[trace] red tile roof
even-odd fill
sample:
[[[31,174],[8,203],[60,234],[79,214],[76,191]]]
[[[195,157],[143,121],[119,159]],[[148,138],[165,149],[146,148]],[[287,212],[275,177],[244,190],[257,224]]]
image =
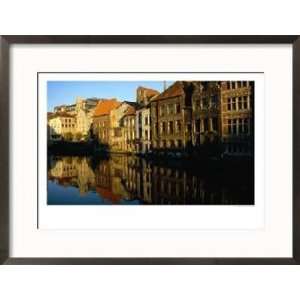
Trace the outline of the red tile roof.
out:
[[[95,117],[99,116],[108,115],[112,109],[114,109],[118,107],[121,103],[115,99],[106,99],[108,100],[103,100],[99,101],[95,109],[94,116]]]
[[[177,81],[170,86],[163,92],[151,101],[153,101],[162,100],[163,99],[175,97],[184,95],[184,92],[182,82],[178,81]]]

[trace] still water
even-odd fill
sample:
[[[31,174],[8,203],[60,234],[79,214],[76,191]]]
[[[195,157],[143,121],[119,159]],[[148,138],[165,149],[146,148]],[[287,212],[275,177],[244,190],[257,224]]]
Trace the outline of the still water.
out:
[[[139,205],[143,204],[166,205],[172,204],[179,205],[223,205],[230,204],[245,205],[254,204],[254,193],[253,172],[244,167],[230,167],[214,163],[214,165],[180,161],[180,160],[171,162],[161,161],[151,161],[137,156],[119,155],[112,155],[105,158],[82,156],[48,156],[48,205]]]

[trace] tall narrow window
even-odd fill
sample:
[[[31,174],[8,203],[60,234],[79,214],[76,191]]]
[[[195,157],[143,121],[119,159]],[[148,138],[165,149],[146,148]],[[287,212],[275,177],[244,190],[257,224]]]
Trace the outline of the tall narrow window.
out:
[[[237,134],[237,119],[233,119],[232,122],[232,134],[235,135]]]
[[[243,109],[243,101],[242,97],[238,97],[238,109],[241,110]]]
[[[206,117],[204,120],[204,131],[208,131],[208,120]]]
[[[232,134],[232,120],[229,119],[228,122],[228,133],[231,134]]]
[[[231,111],[231,98],[227,98],[227,110],[230,111]]]
[[[236,98],[232,98],[232,110],[236,110]]]
[[[213,128],[211,128],[215,131],[218,131],[218,118],[213,118],[212,123]]]

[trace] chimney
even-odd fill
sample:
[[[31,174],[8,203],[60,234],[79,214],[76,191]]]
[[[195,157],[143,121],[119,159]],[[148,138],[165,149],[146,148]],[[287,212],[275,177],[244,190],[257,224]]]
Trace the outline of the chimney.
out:
[[[167,88],[167,84],[165,80],[163,83],[163,90],[165,91]]]

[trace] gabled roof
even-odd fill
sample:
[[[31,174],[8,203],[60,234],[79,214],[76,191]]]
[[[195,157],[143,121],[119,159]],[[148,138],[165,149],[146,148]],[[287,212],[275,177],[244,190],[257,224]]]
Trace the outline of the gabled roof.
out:
[[[145,95],[148,99],[152,98],[152,97],[160,94],[160,92],[156,90],[140,86],[136,89],[138,90],[142,90]]]
[[[183,86],[181,81],[177,81],[170,86],[163,92],[152,100],[153,101],[161,100],[164,99],[171,98],[184,95],[184,93]]]
[[[115,99],[106,99],[108,100],[103,100],[99,101],[95,109],[94,113],[94,117],[102,116],[104,115],[108,115],[112,109],[114,109],[118,107],[121,103]]]

